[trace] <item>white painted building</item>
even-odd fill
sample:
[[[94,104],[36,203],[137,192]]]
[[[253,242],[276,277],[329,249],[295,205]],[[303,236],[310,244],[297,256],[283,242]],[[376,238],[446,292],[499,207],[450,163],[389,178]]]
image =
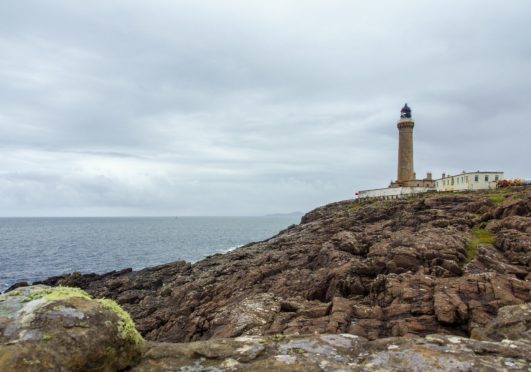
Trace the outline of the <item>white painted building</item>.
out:
[[[411,115],[411,109],[406,103],[401,110],[401,114],[397,126],[399,133],[398,164],[397,180],[392,182],[388,188],[366,190],[360,191],[356,194],[360,200],[373,198],[380,199],[396,199],[410,195],[432,191],[454,191],[477,190],[495,189],[497,185],[497,181],[503,179],[504,172],[494,171],[461,172],[461,174],[452,176],[443,174],[441,179],[433,181],[430,171],[425,178],[421,180],[417,179],[413,166],[413,129],[415,124]]]
[[[443,172],[442,178],[435,180],[435,187],[437,191],[454,191],[477,190],[496,189],[496,181],[503,179],[504,173],[499,171],[485,171],[467,172],[463,171],[461,174],[455,175],[445,175]]]
[[[360,200],[364,200],[372,198],[386,200],[397,199],[420,193],[431,191],[436,191],[440,192],[447,191],[486,190],[496,188],[497,181],[503,179],[504,173],[500,171],[485,171],[467,172],[463,171],[460,175],[447,175],[443,174],[441,178],[434,181],[435,187],[393,187],[360,191],[356,194]]]
[[[406,197],[414,194],[423,193],[429,191],[434,191],[434,188],[424,187],[395,187],[391,188],[386,188],[358,191],[358,200],[365,200],[371,198],[386,200],[396,199]]]

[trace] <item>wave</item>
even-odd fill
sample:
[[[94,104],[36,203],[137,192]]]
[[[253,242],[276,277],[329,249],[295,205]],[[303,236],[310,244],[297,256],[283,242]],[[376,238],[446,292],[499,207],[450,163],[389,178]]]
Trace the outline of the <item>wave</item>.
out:
[[[232,246],[228,248],[224,249],[221,249],[217,252],[220,253],[227,253],[241,247],[245,245],[246,244],[240,244],[238,245]]]

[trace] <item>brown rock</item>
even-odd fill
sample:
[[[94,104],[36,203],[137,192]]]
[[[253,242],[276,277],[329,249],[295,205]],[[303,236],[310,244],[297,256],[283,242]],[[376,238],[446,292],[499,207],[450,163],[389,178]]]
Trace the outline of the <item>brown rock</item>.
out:
[[[472,330],[471,337],[480,340],[492,340],[496,341],[511,340],[521,340],[529,342],[531,347],[531,335],[530,331],[531,327],[531,303],[526,304],[502,307],[496,318],[483,328],[477,328]]]

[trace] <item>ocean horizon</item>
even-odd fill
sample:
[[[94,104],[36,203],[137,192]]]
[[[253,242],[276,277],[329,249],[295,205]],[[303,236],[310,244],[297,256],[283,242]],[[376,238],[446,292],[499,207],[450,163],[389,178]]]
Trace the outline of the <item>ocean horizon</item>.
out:
[[[92,273],[101,273],[128,268],[136,270],[180,260],[195,262],[209,255],[223,253],[249,243],[268,239],[290,225],[300,222],[301,214],[287,214],[263,216],[170,216],[123,217],[119,216],[105,217],[0,217],[0,292],[15,283],[23,281],[32,282],[42,280],[52,276],[73,272]]]

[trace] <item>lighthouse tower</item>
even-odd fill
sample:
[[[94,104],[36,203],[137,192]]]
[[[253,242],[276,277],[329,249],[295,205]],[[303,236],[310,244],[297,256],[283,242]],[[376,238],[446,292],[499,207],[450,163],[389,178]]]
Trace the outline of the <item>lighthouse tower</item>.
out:
[[[364,200],[368,198],[395,199],[419,193],[435,190],[435,184],[431,172],[427,172],[426,178],[418,179],[414,170],[413,135],[414,122],[411,115],[411,109],[406,103],[401,110],[400,118],[397,124],[399,135],[397,179],[390,182],[388,189],[380,189],[364,190],[357,193],[359,199]]]
[[[396,181],[392,181],[389,187],[393,188],[400,187],[424,187],[433,188],[434,184],[430,171],[424,179],[417,179],[414,169],[413,140],[413,134],[414,122],[411,117],[411,109],[406,103],[401,110],[401,114],[397,124],[399,135],[398,158],[397,177]]]
[[[405,185],[410,181],[415,180],[416,176],[414,171],[413,144],[413,134],[414,122],[411,117],[411,109],[406,103],[401,110],[400,118],[397,124],[399,132],[398,162],[397,183]]]

